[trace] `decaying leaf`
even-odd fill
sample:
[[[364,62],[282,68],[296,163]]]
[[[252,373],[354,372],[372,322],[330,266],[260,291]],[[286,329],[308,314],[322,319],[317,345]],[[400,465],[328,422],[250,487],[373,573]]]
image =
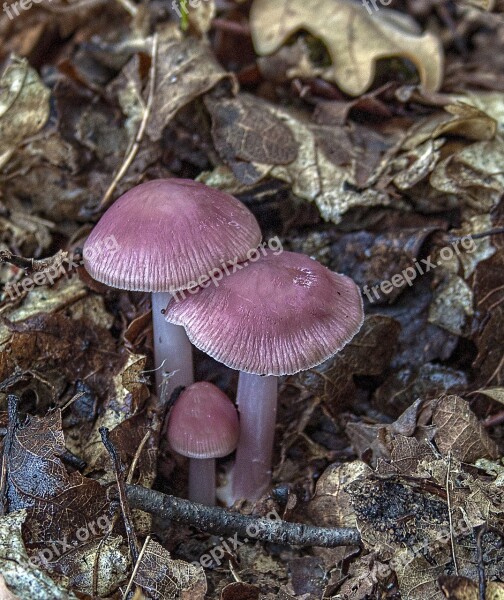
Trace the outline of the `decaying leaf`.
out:
[[[220,600],[259,600],[260,595],[260,591],[258,587],[246,583],[238,582],[230,583],[222,590]]]
[[[32,564],[24,547],[21,529],[26,517],[26,511],[16,511],[0,519],[0,570],[10,591],[21,599],[40,600],[77,600],[76,596],[72,593],[64,590],[64,581],[61,586],[57,584],[37,566]]]
[[[30,66],[26,60],[14,57],[5,70],[0,80],[0,169],[7,162],[21,141],[25,138],[38,132],[46,123],[49,116],[49,105],[50,91],[45,87],[36,71]]]
[[[488,11],[493,10],[495,4],[495,0],[457,0],[461,3]]]
[[[455,576],[443,576],[439,578],[439,585],[444,595],[447,600],[480,600],[481,596],[479,592],[479,583],[471,580],[465,577]],[[486,587],[485,600],[504,600],[504,584],[495,582],[487,582]]]
[[[325,43],[332,60],[332,67],[319,69],[322,76],[336,83],[348,94],[357,95],[364,93],[372,83],[375,72],[375,64],[378,59],[393,56],[402,56],[412,61],[418,69],[421,81],[426,90],[435,91],[440,87],[443,67],[443,52],[439,41],[433,33],[419,34],[417,24],[404,14],[382,9],[371,15],[361,4],[343,0],[255,0],[251,12],[251,25],[254,44],[259,55],[273,54],[292,34],[301,29],[307,30]]]
[[[202,567],[179,560],[173,560],[167,550],[154,540],[149,540],[141,555],[133,581],[145,591],[149,597],[155,600],[203,600],[207,589],[206,578]]]
[[[477,390],[477,392],[487,396],[499,403],[504,404],[504,388],[498,387],[494,388],[489,388]]]
[[[457,396],[443,396],[435,403],[433,412],[432,421],[436,428],[435,441],[441,452],[446,455],[450,452],[458,459],[470,464],[479,458],[496,458],[498,454],[498,449],[470,408],[468,402]]]
[[[76,589],[92,593],[94,580],[89,574],[87,565],[97,560],[101,564],[98,586],[102,594],[108,595],[124,580],[127,570],[127,554],[121,537],[108,537],[114,529],[116,509],[108,501],[105,490],[98,482],[84,477],[77,471],[69,474],[61,460],[66,451],[61,424],[60,410],[56,410],[43,419],[32,417],[15,431],[8,462],[7,495],[10,511],[26,509],[26,519],[23,526],[24,539],[33,561],[55,574],[66,575]]]
[[[205,98],[205,103],[212,116],[212,134],[215,145],[224,161],[231,167],[236,177],[245,184],[254,183],[264,176],[271,166],[291,163],[296,159],[298,146],[290,129],[283,123],[281,119],[268,110],[268,105],[252,97],[245,95],[241,95],[235,99],[216,101],[210,97]],[[253,163],[259,163],[256,167]]]
[[[4,577],[0,574],[0,598],[3,600],[20,600],[19,596],[15,596],[7,587]]]
[[[173,32],[173,36],[160,42],[158,52],[158,66],[155,77],[156,84],[152,108],[146,131],[150,138],[155,141],[161,138],[163,130],[180,108],[184,106],[211,89],[223,80],[228,80],[230,88],[236,92],[236,83],[233,76],[225,72],[215,59],[209,48],[205,43],[183,38]]]
[[[456,335],[462,335],[469,317],[474,314],[473,305],[473,296],[472,291],[468,284],[460,276],[451,274],[436,288],[433,300],[429,309],[429,322],[437,325]]]
[[[245,94],[239,94],[234,101],[223,100],[210,103],[212,115],[218,115],[218,120],[214,119],[212,133],[222,159],[229,163],[241,183],[257,182],[268,174],[291,184],[293,193],[306,200],[315,202],[325,220],[337,223],[341,221],[342,215],[353,207],[364,206],[389,205],[391,201],[385,192],[371,188],[355,191],[359,169],[357,156],[350,157],[345,165],[337,165],[328,156],[327,150],[311,124],[302,120],[292,112]],[[273,137],[263,139],[265,125]],[[250,117],[262,113],[260,122],[264,124],[262,128],[257,125],[258,117]]]

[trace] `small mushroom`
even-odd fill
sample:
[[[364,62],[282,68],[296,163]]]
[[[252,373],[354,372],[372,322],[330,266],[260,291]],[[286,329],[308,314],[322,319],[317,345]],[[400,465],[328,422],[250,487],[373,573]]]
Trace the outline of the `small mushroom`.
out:
[[[215,269],[222,269],[223,264],[243,260],[249,251],[257,247],[261,239],[260,229],[254,216],[243,204],[230,195],[191,180],[177,179],[161,179],[147,182],[133,188],[120,197],[103,215],[85,242],[83,253],[85,267],[94,279],[116,288],[137,291],[152,292],[152,304],[156,381],[160,398],[164,370],[174,373],[163,391],[166,399],[176,387],[189,385],[194,381],[191,347],[183,328],[165,323],[162,313],[173,293],[199,285]],[[115,252],[107,251],[113,239]]]
[[[344,347],[360,329],[363,321],[363,306],[359,289],[350,277],[335,273],[305,255],[288,252],[277,254],[267,252],[264,256],[221,281],[218,288],[208,287],[178,303],[170,302],[165,315],[169,322],[184,326],[191,342],[198,348],[227,366],[240,371],[237,398],[241,429],[233,475],[232,501],[242,498],[258,499],[270,483],[277,400],[277,377],[296,373],[313,367],[328,359]]]
[[[215,458],[226,456],[235,450],[239,434],[239,423],[236,408],[229,398],[216,386],[207,382],[198,382],[186,388],[177,399],[170,413],[167,430],[168,441],[172,449],[182,455],[190,458],[189,471],[189,497],[191,501],[207,505],[215,505]]]

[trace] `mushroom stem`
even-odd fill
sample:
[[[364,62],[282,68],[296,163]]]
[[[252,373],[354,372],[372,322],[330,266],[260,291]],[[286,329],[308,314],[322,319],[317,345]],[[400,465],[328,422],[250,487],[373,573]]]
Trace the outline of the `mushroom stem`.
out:
[[[192,351],[192,347],[183,327],[166,322],[164,312],[172,295],[168,292],[157,292],[151,294],[153,329],[156,385],[158,395],[162,404],[168,400],[175,389],[180,386],[186,387],[194,383]],[[168,378],[162,388],[166,373]]]
[[[240,372],[237,395],[237,401],[240,418],[240,432],[232,478],[232,496],[234,501],[243,498],[251,500],[258,500],[270,484],[276,418],[278,381],[276,376],[263,376]]]
[[[199,459],[191,458],[189,465],[189,501],[209,506],[214,506],[216,495],[215,472],[216,467],[215,458]]]

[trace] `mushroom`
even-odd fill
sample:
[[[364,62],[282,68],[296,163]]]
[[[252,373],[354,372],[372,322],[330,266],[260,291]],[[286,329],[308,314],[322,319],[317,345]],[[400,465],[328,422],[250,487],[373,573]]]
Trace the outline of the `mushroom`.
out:
[[[235,450],[239,434],[239,423],[236,408],[229,398],[216,386],[207,382],[198,382],[186,388],[177,399],[171,411],[168,422],[167,433],[168,440],[172,449],[182,455],[190,458],[189,469],[189,497],[191,501],[207,505],[215,505],[215,458],[226,456]]]
[[[243,260],[251,249],[255,249],[261,241],[261,232],[255,217],[243,204],[230,195],[191,180],[177,179],[161,179],[147,182],[133,188],[120,197],[103,215],[85,242],[83,251],[85,268],[95,280],[120,289],[152,292],[152,306],[156,379],[159,396],[167,398],[176,387],[190,385],[193,381],[192,348],[182,327],[166,324],[162,313],[173,293],[205,284],[213,273],[220,273],[225,266]],[[164,364],[172,374],[165,389],[161,390]],[[106,252],[112,239],[117,252]]]
[[[275,254],[268,251],[236,273],[222,280],[218,288],[199,289],[197,293],[178,303],[172,302],[167,307],[166,318],[169,322],[184,326],[189,338],[194,345],[225,365],[240,371],[237,398],[241,430],[233,472],[232,499],[247,498],[253,500],[259,498],[270,482],[277,399],[277,377],[296,373],[313,367],[328,359],[344,347],[360,329],[363,321],[362,299],[357,285],[347,276],[335,273],[305,255],[288,252]]]

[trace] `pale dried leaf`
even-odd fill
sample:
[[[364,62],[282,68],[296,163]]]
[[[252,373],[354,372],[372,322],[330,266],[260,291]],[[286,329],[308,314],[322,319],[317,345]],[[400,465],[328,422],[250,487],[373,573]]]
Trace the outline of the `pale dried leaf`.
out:
[[[454,457],[463,462],[473,463],[479,458],[495,458],[499,455],[497,446],[490,437],[469,407],[468,402],[457,396],[451,395],[442,397],[435,403],[432,420],[437,429],[435,437],[435,441],[440,451],[446,455],[451,452]]]
[[[443,54],[440,42],[433,33],[419,34],[417,25],[413,20],[403,14],[383,9],[370,15],[363,5],[346,0],[255,0],[251,10],[251,26],[254,45],[259,55],[273,54],[292,34],[303,28],[324,42],[332,59],[332,66],[319,73],[325,78],[338,84],[341,89],[352,95],[360,95],[368,89],[374,78],[376,61],[381,58],[396,56],[407,58],[416,66],[423,86],[428,90],[436,91],[442,82]]]
[[[435,289],[433,301],[430,305],[428,318],[429,322],[439,326],[456,335],[462,335],[468,319],[474,314],[473,305],[473,295],[472,290],[466,282],[459,275],[449,274],[446,279]]]
[[[0,600],[22,600],[17,596],[13,595],[8,588],[5,581],[4,577],[0,574]]]
[[[442,596],[448,600],[479,600],[480,598],[478,582],[469,579],[465,577],[451,576],[439,577],[439,585],[444,595]],[[487,587],[485,596],[485,600],[504,600],[504,584],[496,582],[487,582]]]
[[[133,580],[135,584],[141,587],[153,600],[203,600],[207,589],[206,578],[202,567],[179,560],[173,560],[167,550],[154,540],[150,540],[143,552]]]
[[[496,387],[494,388],[488,388],[477,390],[477,392],[487,396],[496,401],[504,405],[504,388]]]
[[[0,78],[0,168],[5,164],[23,139],[34,134],[44,127],[48,119],[50,107],[49,105],[50,91],[46,88],[35,70],[31,68],[26,60],[14,57]]]
[[[458,2],[474,7],[488,11],[492,11],[495,5],[495,0],[458,0]]]
[[[228,79],[231,87],[235,92],[237,84],[234,76],[225,72],[215,59],[209,46],[203,42],[199,42],[189,38],[183,40],[175,36],[159,43],[157,67],[155,76],[156,82],[154,97],[151,114],[145,131],[154,142],[160,139],[164,128],[174,116],[178,110],[211,89],[224,79]]]
[[[61,588],[44,572],[37,567],[32,566],[24,546],[21,532],[21,528],[26,518],[26,511],[21,510],[2,517],[0,521],[0,570],[9,589],[16,595],[23,599],[38,600],[77,600],[76,595]]]
[[[448,105],[443,108],[454,117],[453,118],[438,126],[433,133],[433,137],[437,137],[448,134],[457,134],[469,139],[477,141],[490,140],[494,138],[497,130],[497,121],[486,113],[473,106],[464,102],[459,102],[461,103]]]

